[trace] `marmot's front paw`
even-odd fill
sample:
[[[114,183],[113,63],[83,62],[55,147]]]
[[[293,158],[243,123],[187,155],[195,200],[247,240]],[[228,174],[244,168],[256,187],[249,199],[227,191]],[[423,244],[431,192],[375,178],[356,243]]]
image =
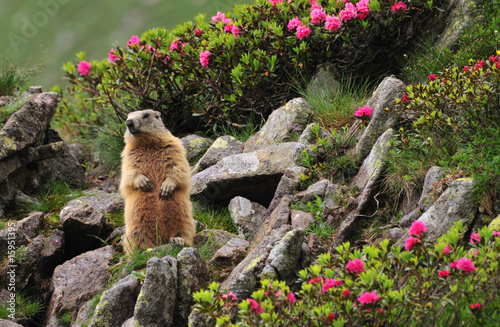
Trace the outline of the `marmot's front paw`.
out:
[[[170,243],[176,244],[177,245],[184,246],[185,244],[185,242],[183,238],[181,237],[173,237],[172,239],[171,237]]]
[[[135,182],[135,186],[141,190],[145,192],[151,192],[152,190],[149,180],[146,176],[142,175],[140,175],[136,178]]]
[[[176,186],[175,183],[168,181],[164,181],[162,184],[160,191],[160,196],[161,198],[165,198],[169,196],[174,190]]]

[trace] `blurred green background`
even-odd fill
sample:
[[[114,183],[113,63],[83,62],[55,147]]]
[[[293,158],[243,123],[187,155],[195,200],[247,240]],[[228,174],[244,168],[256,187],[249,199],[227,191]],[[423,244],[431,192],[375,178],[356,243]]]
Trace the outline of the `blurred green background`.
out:
[[[169,29],[191,19],[199,13],[206,13],[207,22],[218,11],[224,12],[231,11],[235,4],[252,4],[253,0],[55,0],[2,0],[0,8],[0,58],[15,62],[22,68],[31,68],[41,64],[45,65],[43,72],[29,84],[34,85],[41,85],[46,92],[55,84],[64,85],[62,66],[64,62],[76,60],[75,54],[80,51],[86,52],[89,60],[107,58],[108,51],[115,45],[124,46],[132,35],[140,35],[147,30],[154,27],[165,27]]]

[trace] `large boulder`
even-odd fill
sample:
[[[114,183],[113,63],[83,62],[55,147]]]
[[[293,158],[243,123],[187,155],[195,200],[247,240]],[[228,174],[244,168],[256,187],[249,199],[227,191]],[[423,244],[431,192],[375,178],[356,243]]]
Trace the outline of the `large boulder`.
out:
[[[372,96],[367,102],[367,106],[375,108],[370,121],[370,122],[364,131],[355,148],[355,154],[358,162],[362,162],[370,152],[377,139],[387,130],[394,127],[394,125],[397,121],[397,116],[386,111],[385,108],[394,108],[394,100],[399,97],[401,97],[405,91],[405,84],[401,81],[392,76],[388,76],[382,81],[374,92]]]
[[[193,169],[193,174],[203,170],[209,167],[215,165],[219,161],[226,157],[242,153],[243,151],[243,143],[231,136],[223,136],[218,138],[217,138],[203,156],[198,162]]]
[[[264,216],[267,209],[263,206],[257,203],[251,201],[245,198],[239,196],[234,198],[230,202],[229,207],[229,211],[232,219],[238,229],[239,235],[244,237],[249,240],[253,239],[257,231],[263,223]]]
[[[345,242],[358,227],[362,217],[361,214],[372,198],[375,190],[384,170],[391,144],[394,134],[392,129],[389,129],[379,137],[369,155],[364,161],[358,173],[353,179],[351,184],[361,189],[361,193],[358,198],[356,207],[341,224],[338,230],[334,243],[335,245],[339,245]]]
[[[180,139],[186,151],[186,156],[189,162],[190,161],[200,156],[207,151],[207,149],[211,146],[214,141],[208,138],[203,137],[199,135],[194,134],[190,134]]]
[[[6,254],[9,249],[9,241],[15,240],[16,247],[28,244],[30,240],[37,236],[37,232],[41,227],[43,223],[44,215],[42,212],[33,212],[27,217],[17,222],[9,222],[7,228],[0,231],[0,257],[2,257]]]
[[[288,141],[293,134],[300,134],[308,123],[312,114],[309,104],[302,98],[295,98],[282,107],[273,111],[260,131],[248,139],[245,143],[244,148],[244,152],[250,152],[262,149],[274,144]]]
[[[46,326],[55,327],[62,326],[57,318],[67,314],[71,314],[74,321],[80,308],[97,293],[105,288],[110,276],[109,268],[111,259],[113,254],[113,249],[110,245],[102,248],[82,254],[66,262],[55,269],[52,279],[50,287],[52,291],[52,296],[49,304],[46,322]]]
[[[248,153],[244,153],[224,158],[215,165],[193,176],[191,194],[196,199],[202,199],[206,201],[227,205],[231,199],[237,196],[242,196],[252,201],[257,202],[263,205],[268,205],[272,199],[277,186],[284,172],[290,167],[295,166],[295,162],[300,156],[303,146],[295,142],[275,144],[263,149]]]
[[[134,313],[134,325],[140,327],[151,327],[162,326],[167,327],[174,326],[174,318],[177,294],[177,260],[170,256],[166,256],[160,259],[156,257],[151,258],[147,263],[147,268],[143,286],[136,302]]]

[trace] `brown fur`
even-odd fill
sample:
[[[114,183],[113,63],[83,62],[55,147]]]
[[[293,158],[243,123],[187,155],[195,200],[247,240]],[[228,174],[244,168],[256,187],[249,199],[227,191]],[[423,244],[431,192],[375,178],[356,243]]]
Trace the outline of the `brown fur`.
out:
[[[185,245],[192,245],[195,229],[190,198],[190,193],[191,174],[182,143],[165,128],[158,112],[151,110],[131,112],[127,119],[127,130],[125,134],[125,147],[122,153],[122,172],[120,190],[125,199],[125,222],[126,228],[125,249],[129,253],[134,249],[141,249],[154,247],[171,241],[176,236],[183,237]]]

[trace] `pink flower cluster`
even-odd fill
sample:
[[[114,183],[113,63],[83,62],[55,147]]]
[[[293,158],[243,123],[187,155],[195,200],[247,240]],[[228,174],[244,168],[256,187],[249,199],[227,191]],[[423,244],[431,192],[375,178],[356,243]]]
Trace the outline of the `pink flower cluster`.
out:
[[[283,2],[281,1],[283,0],[269,0],[269,2],[272,2],[274,8],[275,6],[276,8],[277,3]]]
[[[108,53],[108,58],[110,62],[115,63],[115,61],[120,57],[116,55],[115,54],[115,49],[112,48]]]
[[[227,294],[222,295],[222,298],[225,300],[237,300],[237,298],[231,291]]]
[[[328,16],[326,17],[325,28],[331,31],[335,31],[339,29],[341,26],[341,20],[336,16]]]
[[[447,244],[443,250],[442,253],[442,255],[445,255],[450,254],[451,250],[450,246]]]
[[[288,300],[289,300],[291,304],[295,304],[296,302],[296,297],[294,293],[292,292],[290,292],[288,296]]]
[[[372,114],[374,110],[372,107],[369,107],[365,105],[365,106],[358,108],[354,115],[356,117],[370,117]]]
[[[472,232],[472,233],[470,237],[470,243],[475,244],[477,243],[478,245],[480,242],[480,233],[476,232]]]
[[[224,14],[220,12],[216,12],[218,13],[214,16],[212,16],[212,23],[215,24],[220,21],[221,21],[225,24],[228,24],[232,22],[232,19],[226,17],[225,14]]]
[[[131,37],[127,42],[127,48],[131,48],[134,45],[138,45],[140,44],[140,40],[139,37],[134,35],[134,36]]]
[[[349,272],[353,273],[357,275],[365,271],[364,265],[363,261],[357,258],[356,258],[353,260],[349,259],[348,264],[347,262],[346,269],[350,271]]]
[[[480,309],[481,307],[480,303],[476,303],[474,304],[470,304],[469,306],[471,310]]]
[[[413,222],[409,230],[409,233],[412,237],[413,236],[421,237],[422,234],[427,231],[427,229],[426,224],[421,221],[417,220]]]
[[[349,2],[347,2],[346,4],[345,2],[345,7],[344,9],[340,11],[339,15],[341,19],[345,22],[357,17],[357,15],[358,15],[356,6]]]
[[[209,62],[210,51],[208,50],[203,51],[203,49],[200,53],[200,62],[203,67],[204,67],[208,66]]]
[[[237,39],[239,34],[240,30],[238,26],[234,24],[228,24],[224,27],[224,31],[229,32],[231,32]]]
[[[322,286],[322,293],[324,294],[329,290],[335,287],[342,285],[342,281],[328,278],[326,278]]]
[[[376,292],[376,291],[371,292],[371,293],[365,291],[361,296],[356,299],[362,304],[369,304],[375,302],[379,299],[379,297]]]
[[[409,237],[408,237],[405,243],[405,249],[408,251],[410,251],[416,244],[420,242],[420,239],[419,239],[415,237],[411,236]]]
[[[430,74],[428,77],[430,82],[435,81],[437,79],[437,75],[435,74]]]
[[[311,22],[314,24],[318,24],[325,20],[326,20],[326,14],[323,9],[324,8],[320,7],[311,10]]]
[[[444,278],[444,277],[448,277],[450,273],[450,271],[448,270],[442,270],[440,271],[439,272],[439,277]]]
[[[256,313],[261,314],[263,312],[263,308],[262,305],[258,304],[254,299],[251,298],[247,299],[247,300],[251,306],[251,307]]]
[[[361,0],[356,4],[357,12],[358,10],[357,18],[361,20],[367,17],[370,11],[369,6],[368,8],[369,0]]]
[[[458,260],[457,260],[452,263],[449,264],[450,268],[455,268],[463,271],[468,274],[476,270],[476,268],[470,259],[462,257]]]
[[[78,65],[78,71],[80,75],[85,76],[89,75],[91,70],[91,66],[92,66],[90,62],[84,61],[80,61]]]
[[[401,2],[396,3],[393,5],[391,11],[392,9],[393,14],[400,12],[406,11],[407,9],[407,7],[404,2],[400,1]]]
[[[301,25],[297,27],[297,29],[296,33],[297,37],[301,40],[305,37],[306,37],[311,33],[311,29],[309,28],[305,25]]]

